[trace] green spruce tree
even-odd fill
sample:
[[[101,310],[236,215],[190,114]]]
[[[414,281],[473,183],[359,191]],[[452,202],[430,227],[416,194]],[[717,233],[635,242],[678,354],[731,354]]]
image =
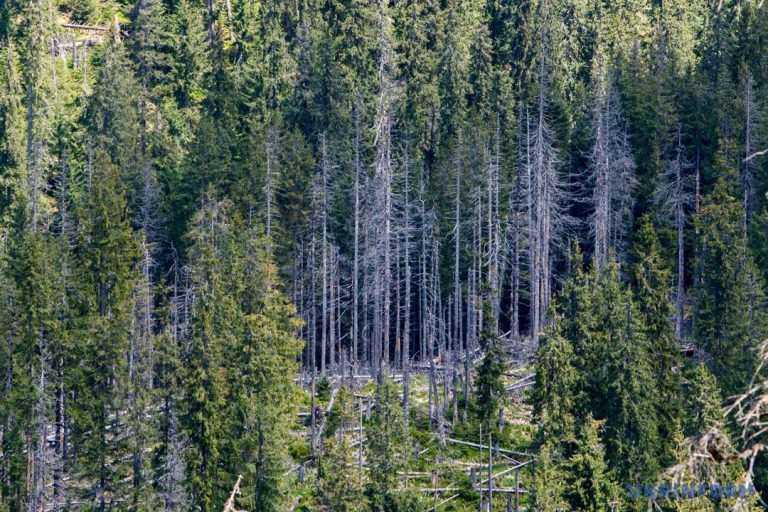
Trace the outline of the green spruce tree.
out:
[[[694,269],[697,279],[693,293],[695,301],[694,318],[694,335],[697,341],[709,354],[711,369],[720,382],[724,394],[728,396],[741,392],[756,370],[755,347],[766,335],[765,308],[762,277],[755,269],[747,244],[746,234],[742,227],[743,211],[739,203],[731,194],[724,178],[720,178],[712,193],[706,197],[702,206],[694,221],[699,234]]]
[[[383,510],[387,512],[398,512],[403,510],[402,503],[404,497],[399,473],[407,468],[411,453],[410,435],[404,417],[401,399],[397,386],[390,378],[384,376],[377,386],[375,396],[375,404],[370,422],[366,431],[367,444],[366,459],[370,469],[367,492],[374,510]]]
[[[363,486],[357,468],[356,452],[350,445],[350,441],[353,437],[350,433],[356,424],[355,412],[353,408],[352,394],[348,387],[342,386],[338,392],[333,410],[334,418],[328,420],[328,424],[334,427],[327,432],[328,438],[324,443],[324,449],[318,463],[318,497],[324,511],[355,512],[365,510],[366,506],[364,499]]]
[[[139,251],[130,224],[125,188],[117,170],[104,150],[96,148],[92,181],[84,207],[80,215],[80,231],[78,235],[77,267],[79,291],[77,295],[79,350],[80,363],[75,371],[73,386],[77,399],[70,408],[73,425],[73,445],[78,458],[78,476],[91,483],[85,490],[85,499],[100,511],[116,507],[126,499],[125,480],[131,474],[127,455],[125,407],[128,389],[128,370],[127,357],[130,341],[132,293],[136,284],[135,264]]]
[[[566,499],[573,510],[592,512],[610,510],[615,506],[618,493],[618,488],[612,477],[605,460],[605,449],[599,437],[602,426],[602,422],[595,420],[589,414],[579,428],[573,452],[564,464],[568,483]]]

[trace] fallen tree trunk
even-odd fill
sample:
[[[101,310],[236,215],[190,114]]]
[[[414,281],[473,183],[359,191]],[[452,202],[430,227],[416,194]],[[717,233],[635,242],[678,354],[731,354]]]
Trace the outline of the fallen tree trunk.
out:
[[[447,438],[446,440],[452,443],[471,447],[479,449],[487,450],[490,448],[486,445],[464,441],[459,440],[451,438]],[[530,457],[532,460],[535,456],[531,454],[527,453],[504,449],[498,449],[498,453],[503,453],[511,455]]]

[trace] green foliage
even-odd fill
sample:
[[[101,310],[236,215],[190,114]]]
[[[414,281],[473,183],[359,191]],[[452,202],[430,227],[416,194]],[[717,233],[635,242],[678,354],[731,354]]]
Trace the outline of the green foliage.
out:
[[[762,276],[757,272],[748,249],[746,235],[742,226],[743,211],[738,201],[730,194],[725,178],[720,178],[714,191],[706,197],[700,211],[694,218],[699,236],[695,261],[695,273],[699,278],[693,293],[696,300],[694,328],[696,337],[709,354],[711,369],[720,382],[724,395],[730,396],[742,390],[756,369],[755,346],[766,335],[765,302],[763,291]]]
[[[572,363],[574,356],[570,342],[557,333],[554,328],[550,328],[540,345],[535,369],[537,378],[531,399],[534,416],[539,424],[539,434],[542,440],[551,440],[550,447],[541,447],[548,453],[554,444],[571,441],[575,433],[575,416],[578,398],[577,396],[578,374]],[[545,466],[542,468],[542,478],[546,478]]]
[[[663,303],[642,298],[636,306],[632,292],[620,282],[617,265],[611,262],[602,273],[594,267],[588,273],[581,270],[581,253],[576,249],[572,258],[572,274],[556,307],[557,325],[542,342],[537,363],[537,381],[533,391],[532,400],[542,439],[566,444],[563,449],[570,450],[576,424],[583,424],[587,417],[595,417],[605,422],[604,442],[610,455],[607,460],[613,470],[625,479],[652,478],[669,460],[670,455],[665,418],[669,418],[679,406],[677,382],[667,376],[676,360],[674,344],[664,323],[669,307],[665,293],[665,271],[658,267],[658,258],[652,246],[648,249],[640,249],[642,257],[636,268],[639,285]],[[658,354],[666,354],[666,360],[659,361]]]
[[[3,86],[0,95],[0,171],[0,212],[3,224],[7,225],[10,208],[21,184],[22,169],[25,162],[24,143],[24,125],[22,116],[21,91],[22,84],[18,69],[19,63],[18,54],[11,42],[7,41],[0,45],[0,59],[6,64],[0,68],[0,82]]]
[[[187,459],[189,477],[188,482],[193,506],[200,510],[214,510],[225,501],[231,484],[239,473],[243,475],[243,503],[260,510],[280,510],[285,496],[282,477],[287,449],[287,429],[295,401],[292,377],[300,345],[294,336],[299,324],[293,315],[295,311],[276,287],[277,277],[264,236],[256,226],[247,227],[236,214],[229,214],[229,205],[209,199],[199,214],[190,233],[197,297],[190,349],[184,356],[185,368],[182,383],[187,395],[181,420],[183,431],[190,441]]]
[[[13,220],[10,231],[11,238],[2,255],[4,306],[0,312],[2,323],[0,330],[6,341],[0,351],[0,369],[6,377],[6,384],[1,394],[0,421],[4,428],[5,479],[0,486],[0,496],[7,497],[12,510],[19,510],[27,495],[39,500],[35,494],[38,483],[28,480],[25,474],[31,457],[39,457],[44,455],[38,447],[46,442],[41,436],[47,420],[41,406],[49,397],[49,389],[62,384],[60,372],[62,358],[69,348],[66,332],[67,324],[61,320],[70,313],[63,300],[65,292],[61,269],[58,265],[59,247],[56,238],[31,229],[28,205],[22,196],[13,205]]]
[[[317,394],[317,399],[323,402],[327,402],[329,400],[331,391],[332,389],[330,381],[327,377],[324,377],[317,382],[316,392]]]
[[[166,44],[170,40],[165,31],[165,11],[161,0],[137,0],[130,14],[131,20],[129,46],[132,58],[135,64],[137,76],[141,78],[142,85],[147,89],[152,90],[167,81],[167,71],[169,67]]]
[[[532,505],[537,511],[546,512],[554,512],[568,508],[568,504],[565,499],[566,483],[566,476],[557,461],[553,459],[553,455],[551,446],[545,443],[541,448],[533,476],[532,489]]]
[[[611,509],[611,504],[616,500],[618,493],[618,487],[611,480],[605,458],[605,449],[599,438],[599,432],[602,426],[600,422],[593,419],[588,415],[580,426],[574,447],[573,453],[564,464],[564,468],[568,476],[568,488],[565,493],[566,499],[573,509],[594,512]]]
[[[674,370],[682,364],[672,326],[669,320],[673,314],[673,307],[670,297],[672,293],[670,287],[671,271],[663,256],[660,243],[650,217],[646,216],[641,219],[641,224],[635,238],[635,252],[632,270],[634,285],[634,300],[637,305],[640,317],[639,328],[647,341],[647,351],[654,356],[651,360],[651,371],[659,393],[669,399],[657,402],[662,439],[670,439],[673,433],[665,426],[672,425],[681,412],[679,396],[680,380],[680,372]]]
[[[423,406],[425,384],[413,366],[409,433],[395,384],[382,381],[367,432],[366,476],[360,480],[352,442],[349,392],[342,388],[327,423],[315,473],[299,484],[286,470],[311,455],[295,416],[298,337],[318,335],[319,264],[312,238],[322,215],[332,247],[338,339],[345,353],[351,344],[353,311],[359,315],[358,345],[383,336],[400,350],[406,329],[414,363],[435,348],[446,368],[456,352],[482,345],[483,361],[467,373],[477,412],[449,435],[474,439],[480,427],[513,448],[531,427],[496,423],[501,409],[522,416],[527,409],[506,402],[506,349],[527,342],[532,279],[538,264],[526,254],[539,235],[553,238],[547,263],[553,306],[533,364],[536,384],[530,396],[541,457],[531,481],[531,510],[609,510],[616,496],[614,482],[652,481],[685,455],[679,438],[729,426],[720,404],[748,384],[757,366],[753,348],[768,335],[764,284],[768,269],[767,164],[765,150],[768,79],[768,11],[760,2],[528,0],[259,1],[111,0],[5,1],[0,14],[0,512],[58,510],[220,511],[238,475],[244,476],[235,508],[254,511],[287,510],[300,493],[326,510],[426,510],[430,505],[397,472],[426,468],[426,458],[412,459],[411,437],[433,444]],[[604,271],[586,267],[577,247],[567,262],[563,238],[591,239],[583,222],[591,184],[585,179],[590,100],[598,68],[614,76],[626,125],[620,128],[637,164],[630,237]],[[570,185],[547,226],[525,226],[529,198],[541,192],[523,179],[527,165],[522,122],[540,88],[550,106],[547,122],[560,159],[556,173]],[[682,240],[686,340],[674,338],[670,297],[677,241],[650,214],[661,171],[674,152],[678,133],[688,158]],[[330,163],[329,209],[318,213],[314,183],[324,148]],[[454,172],[462,164],[459,224],[454,223]],[[382,71],[390,83],[387,113],[378,110]],[[270,240],[258,222],[266,211],[269,147]],[[695,346],[696,365],[680,359],[680,341]],[[448,507],[468,509],[476,493],[465,493]],[[319,402],[329,398],[333,379],[318,383]],[[375,223],[386,215],[389,239],[380,241]],[[390,322],[382,322],[384,288],[389,294]],[[391,147],[382,147],[382,122],[391,128]],[[744,472],[734,463],[722,476],[741,478]],[[765,467],[757,464],[755,481],[765,481]],[[360,294],[353,302],[353,274]],[[695,502],[678,509],[711,506]]]
[[[319,499],[323,506],[323,510],[345,512],[353,512],[365,510],[366,504],[364,499],[362,475],[358,469],[357,453],[355,449],[350,446],[350,430],[355,427],[355,418],[352,401],[352,394],[346,386],[342,386],[338,392],[333,412],[334,416],[328,420],[326,425],[328,438],[324,443],[324,450],[318,462],[318,491]]]
[[[403,413],[400,396],[396,384],[386,376],[377,385],[375,396],[375,404],[370,423],[367,428],[366,436],[368,440],[366,447],[366,456],[370,469],[367,493],[375,510],[383,510],[387,512],[398,512],[405,509],[398,508],[407,501],[401,495],[399,472],[406,469],[411,455],[410,437]]]
[[[714,426],[721,428],[725,425],[725,420],[720,389],[716,379],[704,364],[697,364],[690,373],[688,386],[684,395],[686,399],[685,408],[687,412],[687,421],[684,427],[684,433],[689,436],[696,436],[706,432]]]
[[[475,380],[476,398],[479,417],[486,430],[496,428],[498,414],[504,402],[506,394],[503,377],[507,367],[506,360],[506,355],[498,337],[486,332],[484,339],[485,353]]]
[[[138,256],[138,247],[130,225],[125,190],[117,170],[106,152],[98,148],[94,161],[94,176],[81,217],[81,228],[79,232],[77,309],[79,314],[78,327],[81,343],[80,364],[75,368],[72,386],[80,399],[69,408],[73,423],[73,443],[80,462],[78,468],[84,478],[92,482],[93,488],[86,490],[87,499],[96,507],[105,507],[125,496],[124,478],[129,474],[123,416],[125,410],[128,368],[125,356],[129,348],[131,313],[131,295],[136,283],[134,264]]]
[[[98,16],[99,12],[99,6],[97,0],[74,0],[69,4],[71,9],[70,17],[73,22],[86,25],[100,21]]]

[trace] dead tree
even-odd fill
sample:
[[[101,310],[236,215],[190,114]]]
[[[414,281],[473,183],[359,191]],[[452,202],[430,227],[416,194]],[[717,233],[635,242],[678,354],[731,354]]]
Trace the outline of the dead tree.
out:
[[[759,143],[757,139],[761,122],[761,110],[757,102],[752,74],[748,72],[744,82],[744,89],[742,97],[743,113],[745,118],[744,133],[744,151],[745,157],[742,163],[741,179],[742,183],[742,200],[744,212],[744,219],[743,223],[745,228],[750,222],[754,208],[755,182],[755,166],[752,160],[756,154],[755,150]]]
[[[326,376],[326,363],[328,354],[329,316],[329,231],[330,189],[330,176],[332,168],[326,134],[322,133],[320,141],[321,145],[321,158],[320,173],[317,193],[318,203],[316,212],[321,230],[321,274],[320,279],[322,284],[321,293],[321,336],[320,357],[320,376]]]
[[[600,60],[596,83],[595,102],[593,109],[593,144],[589,159],[587,182],[591,188],[589,192],[590,218],[590,234],[593,242],[595,263],[600,270],[604,269],[612,251],[618,253],[632,219],[633,198],[632,193],[636,180],[634,175],[635,165],[628,142],[621,115],[619,99],[614,91],[611,75],[603,71],[601,60]]]
[[[353,112],[354,126],[354,140],[353,144],[354,162],[354,224],[352,286],[352,338],[351,361],[353,368],[356,364],[359,356],[358,345],[360,336],[359,323],[359,292],[360,254],[360,244],[361,202],[361,177],[362,169],[361,142],[362,134],[360,106],[356,101]]]
[[[510,334],[513,340],[520,340],[520,316],[521,288],[521,267],[525,244],[525,208],[522,178],[518,173],[510,194],[509,209],[507,216],[505,243],[509,269],[509,298],[510,308],[509,312]]]
[[[428,336],[427,323],[428,316],[427,307],[428,274],[427,267],[430,246],[429,239],[431,232],[428,228],[431,226],[431,218],[426,209],[426,182],[423,168],[420,174],[418,199],[419,207],[419,216],[421,231],[419,270],[419,304],[420,318],[419,322],[420,328],[420,356],[422,360],[429,356],[427,340]]]
[[[244,512],[236,509],[236,500],[237,496],[241,495],[240,484],[242,480],[242,475],[238,475],[237,480],[234,485],[231,493],[224,507],[223,512]]]
[[[491,300],[493,317],[486,320],[491,326],[493,333],[497,331],[498,325],[500,298],[500,256],[501,234],[499,205],[501,157],[501,127],[500,118],[497,113],[493,138],[493,149],[488,159],[489,161],[486,167],[486,209],[487,239],[486,243],[487,259],[486,265],[487,269],[486,281],[489,295],[488,300]]]
[[[50,113],[52,109],[48,108],[48,103],[57,99],[55,60],[55,13],[51,2],[30,2],[23,24],[27,26],[27,44],[26,61],[27,73],[25,77],[26,91],[26,145],[27,189],[31,223],[33,227],[38,226],[40,198],[46,184],[45,168],[48,155],[48,148],[46,143],[51,127]]]
[[[268,131],[266,144],[264,144],[265,160],[265,175],[263,189],[265,204],[265,215],[264,213],[266,234],[268,238],[271,238],[273,221],[273,207],[276,190],[276,183],[279,170],[279,155],[278,150],[280,146],[279,133],[277,127],[273,124]]]
[[[453,233],[454,241],[454,292],[453,296],[454,306],[454,314],[453,319],[454,329],[453,334],[454,346],[458,347],[461,341],[462,335],[462,299],[460,275],[461,269],[461,208],[462,150],[462,131],[459,129],[457,136],[456,148],[454,164],[455,168],[455,197],[454,220],[454,229]]]
[[[48,476],[50,471],[49,464],[50,455],[47,438],[48,426],[48,408],[47,385],[48,373],[47,369],[48,363],[48,352],[46,336],[42,328],[38,336],[38,382],[36,391],[37,397],[37,403],[34,408],[34,421],[36,434],[30,438],[28,449],[27,485],[28,493],[28,512],[36,512],[47,509],[47,495],[46,491]]]
[[[549,127],[547,118],[548,106],[547,96],[548,82],[548,64],[549,26],[545,1],[544,6],[544,27],[541,32],[541,48],[539,58],[539,78],[537,102],[534,117],[526,111],[525,134],[525,153],[524,166],[521,173],[524,178],[524,187],[526,195],[528,230],[528,268],[530,287],[530,329],[533,347],[538,346],[538,338],[545,325],[552,291],[553,271],[553,260],[562,240],[563,228],[567,220],[563,210],[564,189],[559,172],[559,156],[554,144],[554,136]]]
[[[409,416],[410,381],[410,360],[411,356],[410,345],[411,317],[411,282],[412,278],[411,263],[411,235],[413,231],[410,198],[410,180],[411,164],[409,148],[406,146],[403,157],[404,175],[404,219],[403,223],[405,282],[403,342],[403,402],[405,421],[408,422]]]
[[[393,78],[394,64],[389,13],[387,3],[379,0],[380,29],[379,38],[378,98],[376,117],[374,125],[375,169],[374,211],[377,216],[373,226],[376,242],[376,264],[379,270],[375,274],[374,290],[375,294],[374,331],[376,338],[374,344],[375,351],[374,372],[380,376],[382,364],[388,363],[390,349],[389,344],[389,337],[391,333],[392,247],[392,139],[394,104],[396,97],[396,89]]]
[[[530,331],[534,348],[538,345],[538,338],[546,323],[547,313],[552,292],[552,266],[565,218],[562,207],[563,197],[563,187],[558,171],[558,154],[553,145],[553,137],[546,119],[547,103],[545,95],[546,81],[542,76],[536,117],[532,119],[527,114],[526,127],[526,150],[525,163],[521,173],[523,179],[526,198],[528,253],[528,270],[530,286]],[[544,75],[543,62],[541,66]]]
[[[688,219],[688,212],[694,202],[693,177],[690,173],[692,167],[691,163],[687,160],[682,142],[682,128],[678,124],[677,140],[673,154],[667,161],[662,175],[658,181],[654,199],[660,210],[661,217],[674,225],[677,236],[677,278],[675,304],[676,310],[675,332],[678,339],[682,339],[684,319],[685,287],[685,251],[684,234]]]

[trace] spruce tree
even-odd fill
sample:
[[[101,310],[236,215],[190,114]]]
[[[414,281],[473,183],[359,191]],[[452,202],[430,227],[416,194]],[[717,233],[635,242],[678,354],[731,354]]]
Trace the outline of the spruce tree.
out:
[[[640,227],[635,236],[635,248],[632,269],[633,288],[634,292],[633,297],[638,309],[638,325],[639,333],[645,341],[645,349],[651,354],[650,363],[652,376],[659,399],[654,401],[658,416],[659,436],[665,446],[664,451],[669,457],[675,449],[668,441],[674,436],[671,428],[682,412],[680,368],[682,364],[673,329],[669,321],[673,314],[674,308],[670,298],[672,294],[670,287],[671,271],[663,256],[659,240],[650,217],[645,215],[640,221]],[[672,461],[664,459],[663,466]]]
[[[0,218],[4,225],[8,225],[10,214],[10,208],[22,185],[21,178],[25,161],[24,142],[24,128],[21,103],[22,83],[19,74],[19,59],[18,54],[11,40],[7,39],[0,40],[0,60],[5,63],[0,69],[0,83],[4,85],[0,91],[0,170]]]
[[[207,62],[205,58],[205,37],[202,14],[195,4],[187,0],[179,0],[170,23],[170,41],[172,57],[169,70],[170,82],[173,86],[172,93],[178,107],[188,114],[184,117],[193,119],[197,118],[190,111],[204,100],[206,91],[203,86],[203,77],[206,71]],[[190,137],[189,127],[182,122],[172,125],[180,135]]]
[[[235,420],[225,415],[227,395],[227,373],[224,363],[236,345],[236,336],[241,327],[236,300],[227,289],[225,262],[228,225],[220,204],[209,198],[196,216],[190,235],[192,244],[189,250],[194,279],[195,300],[190,329],[190,339],[182,356],[184,370],[181,382],[184,392],[181,419],[182,432],[190,440],[187,455],[187,485],[192,509],[204,512],[216,510],[226,499],[231,473],[226,470],[224,450],[229,426]]]
[[[410,436],[406,425],[397,385],[388,376],[383,376],[376,389],[373,413],[366,432],[367,444],[366,459],[370,469],[367,493],[374,509],[396,512],[398,496],[401,492],[399,472],[407,468],[411,452]]]
[[[618,488],[612,477],[605,460],[605,449],[600,439],[599,434],[602,427],[602,422],[595,420],[589,414],[579,428],[574,447],[573,452],[564,464],[564,469],[568,477],[568,487],[565,493],[566,499],[573,510],[592,512],[611,510],[618,495]]]
[[[739,202],[729,191],[725,179],[721,177],[712,193],[708,195],[694,221],[699,234],[694,269],[698,279],[695,287],[694,334],[697,341],[710,355],[709,365],[720,382],[725,397],[740,392],[749,381],[756,368],[755,351],[756,344],[766,336],[765,310],[762,277],[756,270],[747,245],[746,235],[742,226],[743,211]]]
[[[15,201],[8,245],[4,250],[2,267],[4,298],[0,316],[3,320],[1,330],[6,341],[2,351],[2,369],[5,380],[0,418],[4,434],[3,439],[2,466],[5,478],[0,486],[0,503],[6,502],[12,510],[20,510],[23,502],[40,508],[46,502],[47,488],[53,477],[55,462],[47,440],[47,431],[54,424],[52,398],[61,383],[60,361],[67,348],[63,319],[68,312],[62,299],[64,294],[62,279],[57,261],[57,238],[33,227],[24,194]]]
[[[572,440],[575,434],[576,420],[575,416],[578,397],[579,375],[573,365],[574,355],[571,343],[561,335],[553,327],[548,330],[540,345],[535,367],[536,379],[531,398],[533,406],[533,414],[539,425],[538,434],[542,441],[551,440],[547,449],[548,456],[552,456],[551,450],[559,444]]]
[[[126,192],[129,196],[129,204],[134,207],[141,189],[137,179],[141,162],[136,159],[141,155],[139,123],[139,108],[140,92],[125,45],[111,34],[110,40],[104,50],[92,94],[89,99],[85,114],[90,137],[88,143],[92,149],[98,146],[110,157],[112,164],[116,166],[122,180],[132,185]]]
[[[689,370],[688,383],[686,391],[684,395],[686,399],[685,408],[686,414],[683,426],[685,435],[690,437],[701,435],[713,427],[721,428],[725,426],[725,419],[722,405],[723,401],[717,380],[704,364],[697,364],[693,369]]]
[[[138,253],[129,218],[125,188],[118,172],[105,151],[97,147],[94,159],[94,173],[84,208],[80,215],[77,260],[79,290],[77,298],[80,361],[72,385],[76,399],[70,408],[73,425],[73,444],[78,460],[77,469],[80,477],[90,482],[85,497],[98,511],[118,507],[126,498],[125,480],[129,473],[125,429],[125,410],[128,374],[127,356],[129,349],[131,318],[131,295],[136,283],[134,267]]]
[[[594,267],[588,272],[581,271],[581,254],[576,248],[571,259],[572,273],[557,304],[559,332],[564,341],[549,341],[552,345],[543,349],[541,364],[560,363],[571,346],[575,357],[571,358],[575,371],[555,376],[546,367],[541,369],[547,379],[534,390],[534,411],[540,418],[551,417],[555,422],[548,428],[555,428],[567,435],[570,420],[567,407],[570,402],[576,422],[583,422],[588,414],[605,422],[604,440],[610,454],[608,461],[617,474],[629,479],[654,476],[660,468],[659,459],[664,451],[662,422],[660,416],[667,406],[663,403],[671,398],[659,394],[654,368],[654,353],[643,327],[645,318],[639,313],[629,289],[620,281],[617,263],[611,259],[603,272]],[[570,392],[561,396],[560,392],[546,387],[555,383],[564,392],[570,388]]]
[[[237,376],[233,391],[232,414],[243,414],[236,425],[238,441],[234,445],[235,453],[240,453],[246,461],[244,487],[251,497],[245,501],[256,510],[273,511],[283,510],[286,498],[283,477],[288,457],[287,446],[291,422],[295,419],[296,397],[293,376],[297,369],[296,360],[302,347],[295,334],[302,325],[296,316],[295,307],[281,291],[277,270],[272,260],[271,245],[259,222],[245,227],[236,215],[231,219],[234,256],[229,269],[232,288],[243,286],[239,302],[244,331],[233,350],[237,357],[229,357],[229,375]],[[242,271],[238,269],[237,261],[242,261]]]
[[[505,401],[506,391],[503,379],[507,366],[505,353],[498,336],[486,331],[483,335],[482,341],[485,351],[481,364],[478,369],[475,381],[476,397],[479,417],[486,430],[496,428],[498,414]]]
[[[329,418],[328,424],[334,425],[333,432],[328,431],[328,438],[325,442],[323,452],[318,463],[318,493],[323,509],[327,511],[354,512],[365,510],[365,506],[362,483],[358,474],[356,455],[355,451],[350,445],[350,433],[356,424],[356,420],[352,402],[352,393],[346,386],[342,386],[338,392],[333,410],[335,415],[333,423]]]
[[[538,459],[536,461],[531,485],[532,489],[531,504],[535,510],[542,512],[555,512],[567,509],[568,503],[565,499],[566,490],[565,485],[566,477],[559,459],[562,454],[558,453],[549,443],[545,443],[540,450]]]
[[[169,40],[165,30],[165,11],[163,3],[159,0],[137,0],[130,13],[131,24],[130,29],[130,37],[127,43],[130,51],[131,57],[135,64],[136,74],[139,81],[151,97],[156,100],[157,95],[153,94],[154,89],[166,82],[169,65],[166,46]]]
[[[248,226],[232,209],[230,204],[208,198],[197,215],[190,236],[196,302],[192,313],[190,338],[187,350],[183,355],[184,369],[181,384],[185,391],[180,425],[190,444],[187,454],[188,487],[193,508],[202,511],[216,510],[225,500],[238,474],[242,475],[243,503],[258,510],[280,510],[284,499],[282,479],[286,457],[286,429],[294,412],[293,370],[300,346],[295,333],[300,324],[294,317],[294,309],[279,290],[279,283],[267,241],[258,225]]]

